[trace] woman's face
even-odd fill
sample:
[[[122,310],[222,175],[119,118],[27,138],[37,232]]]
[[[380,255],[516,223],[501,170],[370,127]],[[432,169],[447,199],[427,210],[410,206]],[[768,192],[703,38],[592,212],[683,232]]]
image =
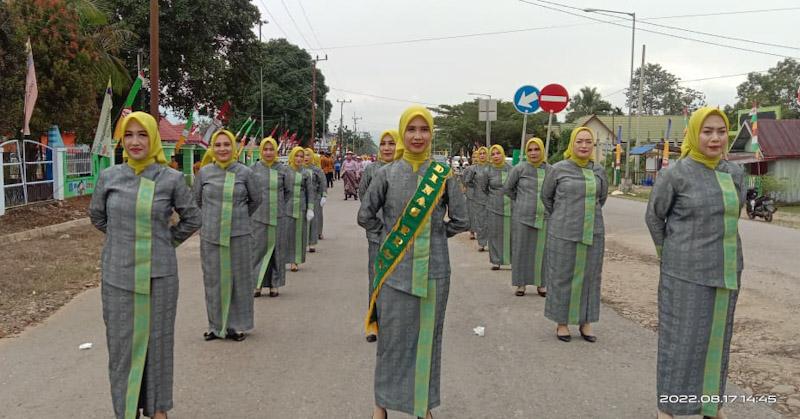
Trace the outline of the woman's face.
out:
[[[728,140],[728,131],[725,123],[722,117],[713,113],[704,120],[699,136],[699,151],[704,155],[709,158],[715,159],[720,157],[724,153]]]
[[[530,142],[528,146],[526,152],[528,159],[533,162],[539,162],[542,152],[538,144],[534,142]]]
[[[311,164],[313,159],[313,157],[311,153],[304,153],[304,164],[307,165]]]
[[[486,154],[486,150],[481,149],[481,150],[478,151],[478,161],[482,163],[486,161],[487,157]]]
[[[294,162],[295,166],[299,167],[303,165],[305,160],[304,152],[303,151],[299,151],[295,154],[294,158]]]
[[[416,116],[408,124],[404,133],[404,142],[406,150],[413,154],[418,154],[423,152],[427,149],[431,142],[432,136],[431,130],[428,124],[422,116]]]
[[[274,144],[267,142],[269,143],[266,143],[262,150],[261,155],[261,159],[266,162],[271,162],[274,160],[275,156],[275,149],[273,145]]]
[[[381,158],[384,162],[390,162],[393,160],[396,148],[396,142],[391,135],[385,135],[381,140],[379,150],[380,148]]]
[[[232,150],[233,150],[231,138],[225,134],[220,134],[216,139],[214,143],[213,149],[215,157],[218,162],[225,163],[232,159]]]
[[[573,150],[576,157],[583,159],[587,159],[591,157],[593,152],[594,146],[594,142],[591,133],[585,130],[581,130],[578,134],[575,141]]]
[[[498,164],[503,163],[505,158],[503,154],[501,153],[499,149],[495,148],[494,147],[491,151],[491,155],[492,161],[494,164]]]
[[[128,123],[125,130],[123,139],[124,143],[124,147],[129,157],[134,160],[143,160],[149,155],[150,147],[149,135],[143,126],[137,121],[132,119]]]

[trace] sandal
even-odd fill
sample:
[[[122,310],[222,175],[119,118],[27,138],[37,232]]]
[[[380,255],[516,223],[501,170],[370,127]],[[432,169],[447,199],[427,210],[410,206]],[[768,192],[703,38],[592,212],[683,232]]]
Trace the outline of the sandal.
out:
[[[254,298],[257,298],[262,296],[262,294],[261,290],[256,290],[254,293]]]
[[[279,296],[279,292],[277,291],[270,291],[268,295],[270,296],[268,297],[277,297]]]
[[[537,291],[538,295],[542,297],[546,297],[547,293],[546,288],[544,287],[537,287]]]

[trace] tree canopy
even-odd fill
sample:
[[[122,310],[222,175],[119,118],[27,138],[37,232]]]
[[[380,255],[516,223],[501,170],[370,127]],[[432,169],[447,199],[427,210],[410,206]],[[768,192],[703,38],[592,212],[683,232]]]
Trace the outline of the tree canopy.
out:
[[[585,86],[571,98],[566,119],[567,122],[572,122],[583,116],[592,115],[599,115],[622,114],[621,110],[612,106],[610,102],[603,100],[596,87]]]
[[[800,118],[800,106],[796,101],[797,90],[800,83],[800,62],[788,57],[764,73],[753,72],[748,74],[747,79],[737,87],[737,102],[734,109],[749,109],[757,102],[761,106],[778,105],[782,107],[783,118]]]
[[[644,74],[642,114],[649,115],[677,115],[683,113],[684,108],[688,108],[689,112],[705,105],[705,96],[702,92],[679,85],[679,78],[657,64],[647,62],[644,67]],[[637,107],[641,72],[641,67],[635,71],[630,88],[626,90],[626,105],[631,108]]]

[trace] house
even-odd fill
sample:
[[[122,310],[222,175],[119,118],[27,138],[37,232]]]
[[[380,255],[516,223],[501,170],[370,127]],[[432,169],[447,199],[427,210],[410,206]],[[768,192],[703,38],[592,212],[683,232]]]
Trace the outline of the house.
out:
[[[665,115],[661,116],[643,115],[642,116],[633,116],[631,126],[634,141],[631,145],[631,149],[642,144],[663,142],[665,138],[676,144],[683,140],[686,121],[684,115]],[[615,138],[621,133],[621,141],[624,145],[630,137],[628,130],[628,116],[622,115],[589,115],[580,118],[570,124],[562,124],[562,130],[583,126],[590,128],[594,133],[598,143],[596,160],[604,162],[606,156],[613,151]]]
[[[752,129],[749,121],[744,122],[733,141],[729,155],[729,160],[744,166],[747,174],[751,177],[749,186],[755,187],[755,178],[764,175],[770,175],[783,184],[784,190],[769,193],[773,198],[784,203],[800,203],[800,120],[778,120],[766,119],[758,121],[758,144],[763,157],[759,158],[752,151]]]

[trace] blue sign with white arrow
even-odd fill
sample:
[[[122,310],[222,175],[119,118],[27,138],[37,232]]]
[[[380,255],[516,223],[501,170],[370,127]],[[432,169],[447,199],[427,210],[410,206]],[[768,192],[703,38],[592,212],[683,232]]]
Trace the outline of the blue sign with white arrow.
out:
[[[526,84],[518,89],[515,94],[513,104],[517,111],[523,114],[533,114],[540,108],[539,97],[540,92],[538,88]]]

